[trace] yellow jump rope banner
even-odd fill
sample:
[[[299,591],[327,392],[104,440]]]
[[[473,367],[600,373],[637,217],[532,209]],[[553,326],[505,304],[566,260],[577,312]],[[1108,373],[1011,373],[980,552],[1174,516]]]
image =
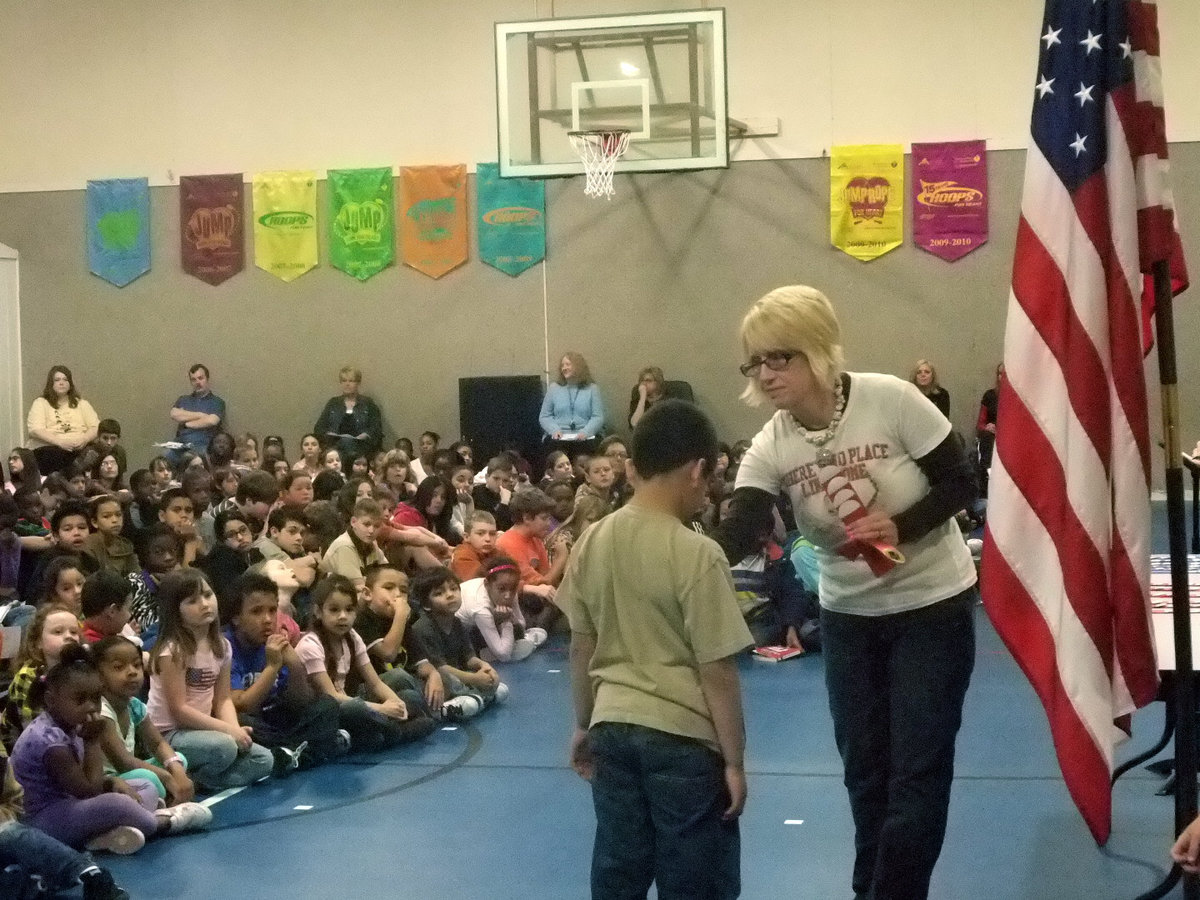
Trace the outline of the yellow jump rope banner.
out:
[[[847,254],[864,261],[872,260],[901,245],[903,241],[904,173],[903,147],[899,145],[834,146],[831,156],[830,224],[832,244]]]
[[[286,282],[294,280],[318,265],[316,172],[308,171],[255,173],[252,182],[255,251],[255,265]]]

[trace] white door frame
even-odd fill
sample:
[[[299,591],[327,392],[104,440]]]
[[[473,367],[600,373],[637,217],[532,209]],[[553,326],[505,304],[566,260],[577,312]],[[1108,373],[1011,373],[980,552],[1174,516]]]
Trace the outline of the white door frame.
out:
[[[0,447],[5,454],[11,447],[24,446],[24,424],[19,289],[19,253],[0,242]]]

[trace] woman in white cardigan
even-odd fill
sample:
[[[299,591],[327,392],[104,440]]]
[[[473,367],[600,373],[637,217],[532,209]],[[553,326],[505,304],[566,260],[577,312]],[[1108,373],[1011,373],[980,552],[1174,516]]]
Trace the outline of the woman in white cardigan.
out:
[[[50,369],[42,395],[34,400],[27,418],[27,430],[42,475],[69,469],[78,452],[97,437],[99,420],[92,406],[78,395],[70,368],[57,364]]]

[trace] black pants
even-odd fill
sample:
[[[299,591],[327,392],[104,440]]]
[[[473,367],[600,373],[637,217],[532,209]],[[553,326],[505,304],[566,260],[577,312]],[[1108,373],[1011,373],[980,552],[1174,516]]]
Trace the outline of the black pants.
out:
[[[975,588],[918,610],[876,617],[820,611],[829,701],[855,826],[856,855],[852,883],[854,891],[879,900],[924,900],[945,835],[957,733],[974,661],[974,608],[977,595]]]
[[[334,756],[337,748],[336,733],[339,727],[339,704],[332,698],[321,694],[306,705],[292,705],[281,702],[257,714],[239,713],[239,723],[252,727],[254,742],[269,748],[281,747],[294,748],[307,740],[309,746],[302,758],[302,766],[315,765]],[[304,677],[300,674],[291,677]]]
[[[40,473],[44,476],[52,473],[61,472],[65,473],[64,477],[69,477],[71,468],[77,457],[77,452],[66,450],[51,444],[34,448],[34,455],[37,461]]]

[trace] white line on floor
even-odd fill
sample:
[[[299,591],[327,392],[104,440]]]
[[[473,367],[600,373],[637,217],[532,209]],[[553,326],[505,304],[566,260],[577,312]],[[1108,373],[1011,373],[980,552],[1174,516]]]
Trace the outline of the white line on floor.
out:
[[[244,787],[236,787],[224,790],[202,801],[201,804],[207,807],[211,807],[222,801],[239,793],[245,789]]]

